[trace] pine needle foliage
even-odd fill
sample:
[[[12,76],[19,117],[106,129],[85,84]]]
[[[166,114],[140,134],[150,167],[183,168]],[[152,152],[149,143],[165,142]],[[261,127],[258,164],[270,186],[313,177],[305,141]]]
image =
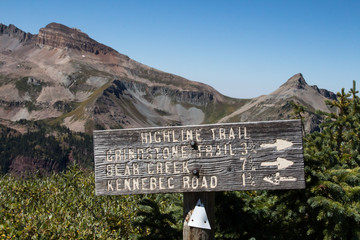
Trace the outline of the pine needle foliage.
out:
[[[343,88],[337,95],[337,100],[327,101],[326,104],[336,110],[331,113],[322,113],[323,121],[320,127],[322,131],[309,134],[304,138],[304,152],[306,189],[286,191],[265,191],[234,193],[218,193],[218,199],[227,200],[226,204],[218,205],[217,213],[217,236],[222,239],[336,239],[351,240],[360,239],[360,101],[354,80],[352,89],[347,94]],[[303,109],[299,106],[295,106],[295,114],[300,116]],[[233,213],[231,218],[223,216],[226,211],[228,217],[232,207]]]
[[[337,109],[336,112],[324,114],[324,121],[321,125],[322,131],[313,134],[308,137],[305,142],[305,159],[307,178],[307,204],[308,215],[311,214],[312,218],[309,218],[307,236],[318,236],[324,239],[360,239],[360,135],[360,100],[357,93],[355,80],[353,86],[349,93],[345,93],[344,88],[337,96],[337,100],[325,102],[330,106]]]
[[[140,234],[136,237],[138,240],[153,239],[153,240],[160,239],[181,239],[181,228],[182,224],[178,221],[182,218],[181,199],[180,194],[158,194],[151,197],[153,198],[143,198],[139,203],[139,210],[136,215],[134,226],[137,227]]]

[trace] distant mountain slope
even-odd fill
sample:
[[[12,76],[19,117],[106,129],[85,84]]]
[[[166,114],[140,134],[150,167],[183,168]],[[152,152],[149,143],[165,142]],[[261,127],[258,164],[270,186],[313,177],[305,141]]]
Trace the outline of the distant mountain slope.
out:
[[[97,42],[78,29],[72,28],[56,23],[51,23],[34,35],[23,31],[12,25],[7,26],[0,23],[0,118],[12,121],[23,119],[34,120],[49,119],[50,123],[61,123],[76,131],[86,131],[90,132],[94,129],[194,124],[233,121],[244,121],[278,119],[288,119],[292,110],[289,105],[290,100],[301,103],[308,107],[311,117],[314,109],[329,111],[323,103],[324,99],[334,97],[332,93],[307,85],[301,74],[296,75],[270,95],[251,99],[235,99],[224,96],[208,85],[188,80],[178,76],[160,71],[137,62],[107,46]],[[307,127],[313,129],[317,122],[312,116]]]
[[[91,130],[95,127],[100,128],[151,126],[178,124],[196,124],[211,120],[216,120],[211,110],[225,114],[230,113],[232,106],[241,105],[244,101],[225,97],[209,86],[204,84],[187,80],[181,77],[157,70],[139,63],[117,52],[113,49],[97,42],[79,30],[55,23],[51,23],[40,30],[38,35],[26,33],[12,25],[8,26],[0,25],[0,117],[6,119],[14,121],[21,119],[41,119],[54,118],[56,122],[61,122],[74,130],[81,131]],[[229,109],[222,108],[229,105]]]
[[[325,99],[336,99],[336,95],[333,93],[323,89],[320,89],[316,86],[309,86],[306,82],[301,73],[298,73],[293,76],[285,83],[276,90],[268,95],[266,95],[255,98],[232,113],[219,120],[219,122],[236,121],[255,121],[259,119],[266,120],[286,119],[290,118],[293,110],[292,110],[290,102],[294,102],[302,105],[306,107],[307,113],[305,126],[308,131],[316,130],[318,123],[318,118],[315,113],[316,110],[327,112],[331,111],[325,103]]]

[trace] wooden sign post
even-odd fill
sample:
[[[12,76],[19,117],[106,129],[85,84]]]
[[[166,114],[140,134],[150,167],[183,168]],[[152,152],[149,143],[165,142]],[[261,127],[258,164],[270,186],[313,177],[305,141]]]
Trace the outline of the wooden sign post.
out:
[[[296,189],[305,188],[301,124],[300,120],[256,122],[167,127],[94,131],[95,179],[96,195],[117,195],[178,192],[187,193],[244,190],[277,189]]]

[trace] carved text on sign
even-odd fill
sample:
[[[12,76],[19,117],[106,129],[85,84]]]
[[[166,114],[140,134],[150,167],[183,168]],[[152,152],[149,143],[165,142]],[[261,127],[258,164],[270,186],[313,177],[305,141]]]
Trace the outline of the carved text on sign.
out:
[[[300,188],[304,187],[302,142],[300,121],[274,121],[272,122],[238,123],[231,124],[135,129],[95,131],[94,136],[96,188],[98,194],[127,194],[167,192],[215,191],[261,189]]]

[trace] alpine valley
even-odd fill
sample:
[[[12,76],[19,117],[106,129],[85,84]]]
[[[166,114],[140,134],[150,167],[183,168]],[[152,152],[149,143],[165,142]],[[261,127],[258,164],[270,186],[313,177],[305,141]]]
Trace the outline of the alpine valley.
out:
[[[292,102],[305,106],[305,128],[307,132],[317,130],[320,119],[314,110],[330,111],[323,101],[327,99],[336,99],[335,94],[307,84],[300,73],[295,75],[271,94],[251,99],[235,99],[223,95],[208,85],[188,80],[172,74],[163,72],[137,62],[107,46],[97,42],[78,29],[69,27],[56,23],[50,23],[35,35],[23,31],[12,25],[7,26],[0,23],[0,133],[2,145],[0,150],[0,171],[5,172],[23,172],[41,169],[45,172],[62,170],[74,159],[83,166],[93,166],[91,133],[96,129],[105,129],[181,125],[226,122],[277,120],[294,118]]]
[[[35,35],[23,31],[12,25],[7,26],[0,23],[0,116],[2,123],[8,125],[21,119],[34,120],[46,119],[51,123],[59,123],[75,131],[91,133],[95,129],[123,128],[210,123],[221,122],[252,121],[290,119],[292,110],[290,102],[300,103],[306,107],[309,115],[306,122],[307,132],[317,128],[317,120],[314,110],[330,111],[324,103],[325,98],[335,99],[336,95],[330,92],[307,84],[301,74],[296,74],[277,90],[270,94],[252,99],[235,99],[223,95],[208,85],[188,80],[172,74],[163,72],[137,62],[107,46],[97,42],[78,29],[69,27],[56,23],[50,23]]]
[[[12,25],[0,25],[0,220],[0,239],[181,239],[182,233],[190,238],[212,238],[210,231],[196,231],[198,225],[189,224],[198,206],[189,212],[193,199],[205,204],[198,216],[206,218],[206,226],[211,226],[215,239],[310,239],[360,239],[360,99],[355,80],[349,94],[343,89],[337,94],[307,84],[301,73],[295,73],[272,93],[250,99],[238,99],[225,96],[210,86],[146,66],[92,39],[80,30],[55,23],[51,23],[34,34],[27,33]],[[251,140],[254,127],[247,130],[238,124],[216,128],[186,127],[186,131],[174,125],[196,125],[208,123],[248,122],[286,119],[301,118],[305,132],[300,133],[283,131],[276,126],[256,127],[257,137],[262,138],[258,145]],[[113,135],[116,131],[109,131],[100,138],[96,129],[115,129],[135,127],[126,134]],[[143,194],[153,192],[186,189],[188,196],[179,193],[165,194]],[[281,191],[252,191],[266,185],[280,187]],[[280,182],[299,183],[303,189],[291,190]],[[121,191],[135,195],[99,196],[95,194],[115,194]],[[137,127],[165,127],[139,132]],[[276,142],[267,141],[269,133],[276,133]],[[99,179],[103,179],[103,186],[107,191],[99,192]],[[29,9],[26,17],[30,19],[37,13]],[[106,6],[98,9],[108,14]],[[75,7],[67,3],[66,10]],[[195,232],[187,230],[193,225]],[[44,14],[46,8],[38,7]],[[85,9],[75,8],[76,13]],[[207,194],[195,194],[197,190]],[[347,38],[342,31],[339,36]],[[100,165],[98,159],[106,161]]]

